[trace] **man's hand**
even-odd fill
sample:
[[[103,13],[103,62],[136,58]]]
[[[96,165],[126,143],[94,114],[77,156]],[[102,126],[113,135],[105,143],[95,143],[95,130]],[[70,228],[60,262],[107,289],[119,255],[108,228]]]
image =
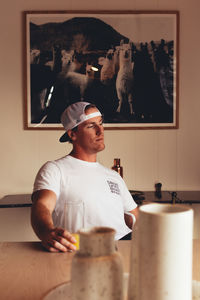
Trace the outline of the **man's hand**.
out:
[[[71,250],[76,250],[76,246],[72,244],[76,243],[76,239],[66,230],[62,228],[54,228],[49,231],[44,233],[42,239],[41,238],[42,244],[48,251],[53,252],[65,252]]]
[[[36,234],[42,242],[42,244],[45,248],[51,252],[60,252],[58,251],[65,252],[71,250],[76,250],[76,245],[75,247],[76,240],[67,230],[58,227],[54,227],[52,216],[52,213],[55,207],[57,198],[55,193],[50,190],[40,190],[32,193],[32,200],[33,202],[31,210],[31,223],[34,230]]]

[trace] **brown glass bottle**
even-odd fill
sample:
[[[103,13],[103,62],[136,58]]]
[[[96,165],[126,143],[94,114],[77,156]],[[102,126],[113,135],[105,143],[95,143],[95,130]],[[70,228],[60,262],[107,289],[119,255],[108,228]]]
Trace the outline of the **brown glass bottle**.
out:
[[[119,158],[115,158],[114,161],[114,166],[113,164],[112,169],[119,173],[123,179],[123,168],[120,164],[120,159]]]

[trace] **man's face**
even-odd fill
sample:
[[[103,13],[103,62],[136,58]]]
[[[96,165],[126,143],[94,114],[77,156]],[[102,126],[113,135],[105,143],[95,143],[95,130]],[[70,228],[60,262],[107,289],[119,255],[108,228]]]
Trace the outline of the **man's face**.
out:
[[[74,146],[77,146],[89,154],[94,154],[98,152],[103,150],[105,148],[104,141],[104,131],[102,118],[101,116],[97,116],[85,121],[79,125],[78,126],[77,131],[74,132],[74,138],[73,142]],[[91,107],[86,110],[85,114],[88,115],[90,114],[98,111],[97,108]]]

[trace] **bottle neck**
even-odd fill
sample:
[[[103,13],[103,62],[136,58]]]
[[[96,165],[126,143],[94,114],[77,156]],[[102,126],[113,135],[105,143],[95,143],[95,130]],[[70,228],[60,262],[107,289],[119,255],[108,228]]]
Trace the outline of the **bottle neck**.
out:
[[[107,227],[95,227],[89,230],[85,230],[83,229],[79,231],[80,237],[80,247],[79,254],[82,255],[88,255],[93,257],[109,255],[115,252],[115,243],[114,238],[115,234],[115,230],[111,228]]]

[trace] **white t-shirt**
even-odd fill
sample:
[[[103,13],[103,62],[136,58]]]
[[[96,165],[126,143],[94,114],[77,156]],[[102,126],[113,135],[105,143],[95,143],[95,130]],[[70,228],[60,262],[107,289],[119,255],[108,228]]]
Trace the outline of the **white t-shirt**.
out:
[[[116,239],[120,239],[131,231],[124,222],[124,212],[133,210],[137,206],[127,188],[124,181],[117,172],[107,168],[96,162],[88,162],[74,158],[70,154],[60,159],[46,163],[39,171],[36,177],[34,185],[34,191],[45,189],[53,191],[57,196],[56,205],[53,214],[54,225],[58,227],[62,227],[71,232],[75,232],[82,228],[89,228],[95,226],[107,226],[116,229]]]

